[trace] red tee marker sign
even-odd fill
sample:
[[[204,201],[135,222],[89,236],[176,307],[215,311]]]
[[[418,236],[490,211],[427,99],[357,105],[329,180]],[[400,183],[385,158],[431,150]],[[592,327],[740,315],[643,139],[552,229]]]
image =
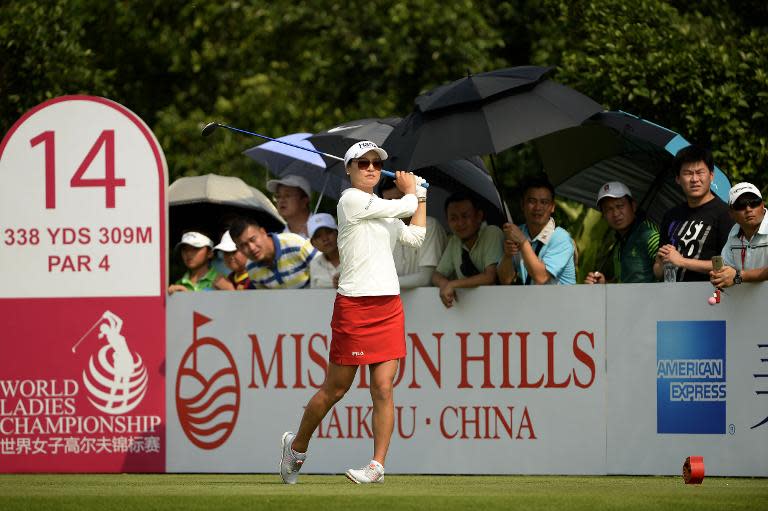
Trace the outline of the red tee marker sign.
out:
[[[0,305],[4,319],[0,332],[0,472],[54,472],[163,471],[165,467],[165,411],[163,362],[165,357],[166,215],[167,166],[161,148],[151,131],[133,112],[108,99],[84,96],[69,96],[52,99],[30,110],[15,123],[0,143],[0,241]]]

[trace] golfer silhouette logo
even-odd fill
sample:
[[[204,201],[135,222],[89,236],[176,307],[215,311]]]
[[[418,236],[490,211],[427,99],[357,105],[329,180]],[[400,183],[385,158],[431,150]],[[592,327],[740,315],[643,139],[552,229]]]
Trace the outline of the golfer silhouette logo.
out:
[[[186,436],[197,448],[209,450],[215,449],[224,443],[232,433],[236,425],[240,403],[240,390],[239,377],[234,359],[225,345],[217,339],[210,337],[198,338],[198,328],[212,320],[201,314],[193,312],[193,341],[182,357],[177,374],[175,394],[178,418]]]
[[[83,383],[89,394],[88,399],[94,407],[105,413],[114,415],[127,413],[135,408],[142,400],[146,392],[148,384],[148,374],[141,358],[137,353],[132,354],[128,347],[125,337],[121,334],[123,319],[107,309],[100,317],[72,348],[74,354],[79,345],[95,327],[99,326],[98,339],[102,339],[107,343],[99,349],[97,355],[89,358],[88,368],[82,372]]]

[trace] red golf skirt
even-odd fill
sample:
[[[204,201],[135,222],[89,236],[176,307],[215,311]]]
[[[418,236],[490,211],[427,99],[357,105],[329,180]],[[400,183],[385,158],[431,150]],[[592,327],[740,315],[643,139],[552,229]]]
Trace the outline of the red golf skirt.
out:
[[[337,294],[331,323],[332,331],[332,339],[329,358],[332,363],[339,365],[363,365],[399,359],[406,355],[405,340],[404,315],[400,295],[353,297],[349,297]]]

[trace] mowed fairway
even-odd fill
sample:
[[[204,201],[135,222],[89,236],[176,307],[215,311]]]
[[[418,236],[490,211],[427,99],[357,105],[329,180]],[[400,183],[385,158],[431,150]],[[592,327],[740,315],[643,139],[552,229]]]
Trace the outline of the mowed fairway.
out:
[[[359,486],[349,482],[342,476],[304,475],[297,486],[282,485],[277,475],[45,475],[0,475],[0,510],[60,509],[106,511],[153,510],[257,510],[280,509],[303,510],[427,510],[496,509],[545,510],[593,510],[598,509],[631,510],[647,509],[660,510],[753,510],[768,509],[768,479],[726,478],[707,478],[701,486],[684,485],[680,477],[617,477],[535,476],[387,476],[384,485]]]

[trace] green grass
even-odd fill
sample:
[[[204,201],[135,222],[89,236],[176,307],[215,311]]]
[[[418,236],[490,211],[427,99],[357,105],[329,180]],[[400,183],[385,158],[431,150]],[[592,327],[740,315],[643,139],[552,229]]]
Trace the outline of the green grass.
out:
[[[626,477],[526,476],[386,476],[386,484],[366,486],[352,484],[342,476],[304,475],[297,486],[282,485],[277,475],[61,475],[44,474],[40,475],[0,475],[0,511],[37,509],[98,511],[165,510],[257,510],[282,509],[319,511],[353,509],[357,511],[378,511],[438,509],[444,511],[467,509],[542,510],[641,510],[755,510],[768,509],[768,479],[728,478],[708,478],[699,486],[683,484],[681,477]]]

